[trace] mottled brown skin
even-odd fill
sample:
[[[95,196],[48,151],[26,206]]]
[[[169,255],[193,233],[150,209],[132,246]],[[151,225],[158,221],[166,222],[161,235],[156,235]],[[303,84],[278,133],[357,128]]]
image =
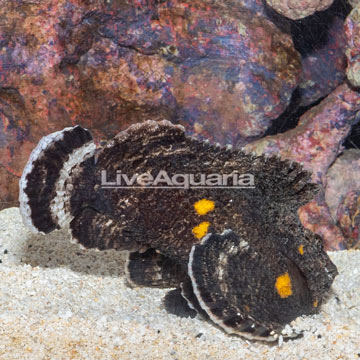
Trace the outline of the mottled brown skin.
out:
[[[55,140],[33,163],[23,190],[29,196],[28,205],[31,211],[25,211],[25,216],[29,215],[37,231],[49,232],[59,225],[57,221],[64,216],[62,206],[52,207],[54,196],[64,200],[64,212],[72,215],[70,227],[73,238],[88,248],[127,250],[131,251],[126,268],[129,282],[138,286],[174,287],[178,289],[167,297],[164,304],[170,311],[192,315],[191,309],[184,309],[185,298],[191,307],[221,326],[241,335],[248,334],[257,338],[274,340],[284,325],[300,315],[312,313],[317,310],[337,273],[336,268],[323,249],[321,238],[302,227],[297,214],[299,207],[310,200],[319,189],[318,185],[309,183],[310,174],[302,169],[301,165],[274,157],[258,156],[214,145],[186,136],[183,127],[164,121],[149,121],[131,126],[85,160],[77,159],[64,181],[65,193],[62,198],[56,190],[62,171],[52,165],[56,159],[61,164],[72,157],[81,144],[88,145],[90,140],[88,131],[81,139],[78,134],[85,130],[79,127],[67,129],[60,140]],[[107,188],[101,183],[103,170],[107,171],[106,181],[114,181],[117,169],[130,178],[135,174],[151,174],[155,179],[160,171],[165,171],[171,177],[176,174],[252,174],[255,186],[243,188],[228,187],[222,188],[149,188],[145,186],[126,188]],[[292,290],[284,298],[274,284],[285,274],[290,277]],[[53,221],[44,225],[41,220],[45,216]],[[69,141],[73,133],[78,142]],[[205,222],[209,227],[202,227]]]
[[[150,122],[134,125],[114,138],[98,155],[95,173],[95,182],[90,186],[79,185],[87,189],[81,200],[74,204],[71,210],[76,216],[71,225],[73,236],[86,247],[97,247],[101,249],[115,248],[136,251],[142,248],[153,248],[186,267],[190,250],[193,245],[201,241],[192,234],[192,229],[203,221],[208,221],[211,225],[208,232],[222,233],[225,229],[231,229],[237,234],[264,252],[279,251],[296,263],[299,268],[306,277],[313,301],[320,302],[330,283],[325,267],[333,272],[335,268],[322,248],[321,239],[303,228],[298,219],[297,212],[298,208],[310,200],[318,189],[317,185],[309,183],[309,173],[303,171],[299,164],[282,161],[275,157],[268,158],[246,154],[240,150],[231,151],[185,136],[183,129],[164,121],[159,123]],[[255,189],[245,189],[104,189],[100,187],[100,173],[104,168],[112,175],[119,169],[130,176],[136,173],[150,173],[155,177],[160,169],[165,169],[169,175],[191,173],[213,173],[228,174],[235,170],[240,173],[252,173],[255,178]],[[198,215],[194,209],[194,203],[204,198],[215,201],[215,209],[205,215]],[[304,249],[304,255],[299,254],[298,248],[302,245]],[[83,182],[85,177],[79,174],[79,182]],[[75,193],[80,193],[75,185]],[[82,209],[76,208],[80,204]]]
[[[71,211],[76,214],[79,206],[87,212],[84,217],[88,221],[92,212],[95,219],[94,224],[104,222],[109,218],[117,221],[101,230],[111,232],[115,235],[113,241],[97,234],[92,241],[87,237],[83,240],[86,247],[113,248],[133,250],[140,246],[155,247],[168,256],[187,262],[188,254],[193,244],[199,241],[190,231],[201,222],[210,221],[213,231],[220,232],[230,227],[248,238],[261,239],[260,230],[272,231],[275,220],[281,225],[286,218],[279,219],[279,212],[294,213],[299,206],[313,197],[316,186],[307,183],[308,177],[297,164],[290,165],[275,158],[255,157],[245,154],[240,150],[230,151],[185,136],[183,129],[162,122],[158,127],[154,121],[131,127],[114,138],[98,155],[95,172],[95,181],[90,186],[82,185],[84,177],[94,181],[90,176],[79,175],[79,185],[86,189],[86,193],[77,202],[73,202]],[[228,174],[235,170],[241,173],[250,173],[254,175],[256,184],[255,189],[150,189],[105,189],[100,187],[101,173],[105,168],[109,174],[115,174],[118,169],[130,176],[136,173],[150,173],[155,177],[159,170],[165,169],[169,175],[191,173],[213,173]],[[194,209],[195,202],[204,198],[215,201],[215,210],[205,215],[197,215]],[[301,226],[297,221],[293,230],[303,233]],[[78,189],[75,185],[74,194],[78,196]],[[133,240],[124,240],[124,236],[133,238]],[[295,178],[295,188],[290,182]],[[302,189],[299,196],[294,193]],[[286,203],[279,207],[279,202]]]
[[[167,257],[159,253],[154,249],[149,249],[143,253],[137,252],[133,252],[129,254],[128,261],[126,269],[127,273],[127,277],[129,285],[142,286],[150,286],[160,288],[178,287],[187,277],[187,273],[183,266],[175,262],[169,257]]]
[[[281,327],[290,322],[298,316],[313,313],[317,310],[313,305],[309,289],[305,278],[296,264],[289,259],[280,249],[276,250],[267,246],[260,248],[250,241],[246,241],[230,230],[222,234],[213,234],[200,245],[195,247],[192,258],[192,276],[196,281],[196,291],[205,304],[214,321],[220,321],[223,326],[242,332],[251,333],[252,336],[269,336],[272,330],[278,331]],[[284,274],[289,274],[291,281],[291,295],[281,297],[274,289],[275,280]]]

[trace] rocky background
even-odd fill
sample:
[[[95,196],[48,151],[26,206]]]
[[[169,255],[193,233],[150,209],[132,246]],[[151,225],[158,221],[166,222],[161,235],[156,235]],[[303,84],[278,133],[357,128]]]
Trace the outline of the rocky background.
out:
[[[324,185],[325,192],[298,211],[304,226],[322,235],[327,249],[359,248],[360,202],[360,127],[359,123],[360,95],[357,89],[360,85],[360,1],[328,0],[86,0],[0,0],[0,203],[2,207],[15,206],[17,202],[19,177],[31,151],[42,136],[72,125],[79,124],[90,129],[98,141],[109,138],[133,123],[150,119],[157,120],[166,119],[184,125],[189,134],[224,144],[229,144],[259,153],[275,154],[304,163],[304,167],[313,171],[313,180]]]

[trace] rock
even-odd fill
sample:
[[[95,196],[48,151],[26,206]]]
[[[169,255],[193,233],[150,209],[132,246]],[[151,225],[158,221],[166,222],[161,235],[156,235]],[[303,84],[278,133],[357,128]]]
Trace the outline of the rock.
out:
[[[326,184],[325,175],[331,165],[342,150],[341,145],[350,131],[352,126],[356,120],[356,115],[360,108],[360,95],[345,83],[341,85],[318,105],[312,108],[301,117],[297,127],[284,133],[266,137],[245,146],[246,151],[253,151],[259,154],[278,154],[283,158],[294,160],[303,163],[305,168],[313,172],[312,181],[319,183]],[[347,243],[341,231],[337,226],[322,194],[318,194],[315,200],[300,208],[299,216],[304,227],[322,236],[326,249],[342,249],[347,247]]]
[[[359,61],[360,49],[360,39],[359,35],[360,31],[360,4],[353,4],[357,6],[355,6],[348,16],[345,23],[345,31],[347,38],[347,45],[346,54],[348,62],[348,66],[346,71],[347,77],[351,84],[355,87],[360,87],[360,65]]]
[[[263,135],[272,120],[281,114],[289,103],[292,92],[297,85],[300,73],[300,56],[294,49],[289,35],[283,34],[266,18],[257,16],[251,11],[239,6],[216,1],[212,4],[200,1],[186,3],[174,0],[163,4],[152,11],[138,11],[134,16],[133,11],[123,11],[119,17],[112,17],[98,28],[98,32],[105,38],[121,46],[121,53],[107,55],[113,60],[122,63],[122,76],[132,82],[136,81],[131,91],[121,91],[121,97],[141,107],[166,108],[167,118],[184,124],[189,133],[198,135],[223,143],[239,144],[247,142],[251,139]],[[91,60],[82,64],[102,78],[104,69],[95,62]],[[99,60],[102,56],[103,52],[99,50],[96,54]],[[135,55],[129,48],[138,51]],[[101,82],[102,89],[107,86]]]
[[[333,2],[333,0],[266,0],[267,4],[279,13],[289,18],[294,20],[301,19],[310,15],[314,14],[315,12],[324,10],[328,8]]]
[[[336,219],[340,227],[344,234],[346,241],[347,248],[354,248],[359,249],[360,245],[360,236],[359,232],[360,226],[360,189],[348,192],[345,196],[342,202],[339,207],[336,215]]]
[[[355,149],[351,149],[345,151],[340,155],[329,169],[326,175],[326,179],[325,198],[330,210],[332,217],[338,224],[345,236],[348,247],[354,247],[359,244],[360,240],[359,228],[360,224],[360,150]]]
[[[263,1],[264,0],[203,0],[203,2],[209,4],[209,5],[218,4],[218,5],[232,8],[243,9],[245,8],[252,11],[254,14],[259,15],[266,17],[267,17],[267,12],[266,7]]]
[[[300,221],[305,228],[321,236],[323,240],[324,248],[329,251],[343,250],[347,248],[347,242],[341,230],[332,217],[327,204],[324,198],[324,194],[320,193],[316,198],[300,208],[298,212]]]
[[[360,168],[360,150],[356,149],[350,149],[344,151],[331,166],[328,171],[325,178],[326,188],[326,193],[325,197],[330,209],[331,214],[335,219],[336,217],[337,210],[348,192],[355,190],[360,189],[360,178],[359,174]]]
[[[346,66],[347,66],[345,53],[346,39],[344,28],[344,20],[339,17],[335,16],[329,24],[328,34],[325,42],[321,47],[316,47],[307,55],[302,58],[302,66],[303,70],[302,77],[299,87],[301,99],[300,106],[307,106],[317,101],[327,95],[343,82],[346,76]]]
[[[263,153],[268,154],[279,154],[283,158],[290,159],[295,161],[304,163],[304,168],[313,172],[312,180],[320,184],[329,167],[342,150],[341,145],[349,133],[355,121],[357,112],[360,110],[360,93],[353,90],[344,82],[318,105],[312,108],[303,115],[300,119],[297,127],[286,132],[271,136],[269,136],[246,145],[246,150],[255,152],[259,154]]]
[[[290,35],[283,33],[272,23],[264,17],[261,1],[182,1],[92,2],[76,0],[40,1],[2,1],[0,11],[0,79],[2,86],[0,93],[0,193],[3,200],[12,201],[17,199],[16,183],[31,150],[42,136],[71,125],[78,124],[91,129],[97,140],[111,137],[130,124],[148,119],[159,120],[164,118],[184,125],[189,133],[223,143],[244,144],[263,135],[273,119],[279,116],[289,104],[291,95],[299,80],[301,69],[300,56],[294,48]]]

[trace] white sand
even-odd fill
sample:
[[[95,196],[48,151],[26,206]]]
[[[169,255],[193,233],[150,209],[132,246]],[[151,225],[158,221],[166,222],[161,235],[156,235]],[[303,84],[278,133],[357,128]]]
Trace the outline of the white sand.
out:
[[[32,234],[23,226],[17,207],[0,211],[0,306],[0,360],[75,359],[222,359],[360,359],[360,251],[346,251],[329,254],[340,272],[333,285],[333,293],[326,304],[322,306],[321,313],[315,316],[297,319],[294,326],[305,331],[303,338],[285,342],[281,345],[247,341],[239,337],[227,335],[211,324],[198,319],[182,319],[168,314],[162,308],[161,299],[166,291],[146,288],[132,289],[126,286],[123,269],[124,255],[113,251],[99,252],[91,250],[82,250],[76,245],[70,243],[66,232],[59,231],[46,236]]]

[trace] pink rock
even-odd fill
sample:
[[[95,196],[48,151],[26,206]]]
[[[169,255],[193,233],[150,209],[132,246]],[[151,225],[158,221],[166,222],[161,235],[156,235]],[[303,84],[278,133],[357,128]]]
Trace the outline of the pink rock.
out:
[[[347,38],[347,45],[346,54],[348,61],[348,65],[346,73],[349,80],[351,84],[355,87],[360,87],[360,62],[359,58],[360,54],[360,5],[357,5],[350,13],[347,18],[345,24],[345,31]]]
[[[291,19],[295,20],[303,18],[313,14],[318,11],[326,10],[333,2],[333,0],[266,0],[267,4],[273,8],[277,12]]]
[[[320,47],[315,49],[309,54],[302,59],[302,63],[303,71],[299,88],[301,99],[300,106],[307,106],[317,101],[330,93],[343,82],[346,76],[346,68],[347,64],[345,55],[346,39],[344,28],[344,20],[339,17],[334,17],[329,27],[327,39],[326,43]]]
[[[337,211],[336,219],[346,239],[346,244],[347,248],[353,248],[360,249],[360,190],[348,192],[345,196]]]
[[[326,185],[325,192],[325,199],[329,207],[332,217],[337,223],[345,235],[346,241],[348,247],[355,247],[360,241],[359,235],[360,215],[360,150],[354,149],[344,151],[336,160],[329,169],[326,175],[325,181]]]
[[[319,194],[314,200],[301,207],[298,212],[300,221],[305,228],[321,236],[324,244],[325,251],[332,251],[347,249],[345,238],[340,228],[336,224],[330,213],[329,209],[325,201],[323,194]]]
[[[302,116],[297,127],[284,133],[266,137],[247,145],[244,149],[261,154],[277,154],[284,158],[302,162],[305,168],[313,173],[312,181],[322,184],[326,184],[325,174],[342,149],[341,145],[349,133],[357,113],[360,109],[360,95],[345,83],[341,85],[317,106],[311,109]],[[326,249],[342,249],[348,246],[347,241],[328,207],[323,194],[319,194],[314,200],[299,209],[299,216],[304,227],[322,236]]]
[[[273,120],[285,110],[299,81],[301,70],[300,54],[295,50],[290,35],[283,32],[265,17],[262,0],[188,0],[88,1],[78,0],[10,1],[0,0],[0,81],[3,89],[0,93],[0,195],[3,202],[16,200],[18,178],[31,150],[42,136],[71,125],[79,124],[90,129],[97,139],[111,137],[131,124],[149,119],[157,120],[166,119],[183,124],[188,133],[223,143],[242,144],[263,135]]]
[[[274,154],[279,154],[283,158],[294,160],[303,163],[305,168],[313,173],[312,181],[320,183],[328,168],[342,150],[341,145],[349,133],[356,115],[360,108],[360,93],[353,90],[345,83],[341,85],[318,105],[312,108],[301,117],[297,127],[284,133],[266,137],[245,146],[248,151],[253,151],[257,153]]]

